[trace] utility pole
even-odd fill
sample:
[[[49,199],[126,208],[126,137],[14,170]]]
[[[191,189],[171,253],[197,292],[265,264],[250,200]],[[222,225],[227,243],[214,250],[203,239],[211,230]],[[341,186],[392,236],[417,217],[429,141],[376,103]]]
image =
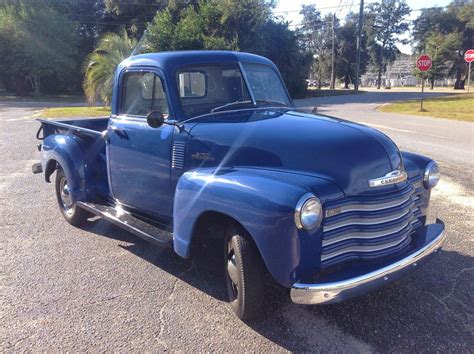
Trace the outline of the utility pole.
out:
[[[360,48],[362,45],[362,25],[364,22],[364,0],[360,0],[359,17],[359,23],[357,26],[357,49],[356,70],[356,80],[354,83],[354,90],[359,91],[359,86],[360,64]]]
[[[360,0],[360,9],[359,14],[358,29],[357,46],[356,67],[356,77],[354,85],[355,92],[359,90],[359,85],[360,65],[361,49],[361,45],[362,39],[361,41],[362,31],[363,22],[364,6],[364,0]]]
[[[332,49],[331,68],[331,82],[330,89],[334,90],[335,88],[335,42],[335,33],[334,29],[335,17],[335,13],[333,14],[332,23]]]

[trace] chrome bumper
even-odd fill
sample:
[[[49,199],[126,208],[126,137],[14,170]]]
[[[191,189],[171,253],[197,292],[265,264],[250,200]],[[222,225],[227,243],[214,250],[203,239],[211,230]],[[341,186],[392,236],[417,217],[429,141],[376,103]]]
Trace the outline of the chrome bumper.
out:
[[[431,240],[421,248],[404,258],[394,263],[377,270],[352,278],[336,282],[313,284],[294,283],[290,294],[293,302],[299,304],[327,304],[339,302],[355,296],[363,294],[388,282],[396,279],[411,268],[416,267],[430,255],[437,252],[442,246],[445,238],[445,229],[444,224],[440,219],[435,224],[429,225],[424,227],[425,236]]]

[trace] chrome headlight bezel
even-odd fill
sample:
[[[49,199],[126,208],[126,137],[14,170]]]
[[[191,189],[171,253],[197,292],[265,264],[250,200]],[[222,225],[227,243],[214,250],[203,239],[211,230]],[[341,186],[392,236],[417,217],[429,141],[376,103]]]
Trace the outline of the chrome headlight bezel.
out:
[[[323,216],[322,204],[319,199],[311,193],[307,193],[300,198],[295,208],[294,220],[296,225],[298,229],[305,230],[311,230],[315,228],[320,226]]]
[[[440,172],[438,164],[434,161],[431,161],[426,167],[424,172],[423,179],[423,184],[426,189],[431,189],[435,187],[439,181],[440,179]]]

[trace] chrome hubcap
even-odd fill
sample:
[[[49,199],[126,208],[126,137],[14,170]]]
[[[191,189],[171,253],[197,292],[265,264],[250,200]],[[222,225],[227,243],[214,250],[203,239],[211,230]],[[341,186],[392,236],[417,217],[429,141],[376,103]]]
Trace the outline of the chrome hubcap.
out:
[[[72,196],[71,198],[69,187],[68,187],[66,178],[62,178],[60,184],[60,193],[61,203],[63,207],[64,210],[69,214],[73,213],[73,209],[74,205],[73,206]]]
[[[228,246],[227,261],[227,273],[232,284],[232,288],[235,296],[237,296],[238,290],[239,279],[237,267],[235,254],[232,246],[230,241]]]

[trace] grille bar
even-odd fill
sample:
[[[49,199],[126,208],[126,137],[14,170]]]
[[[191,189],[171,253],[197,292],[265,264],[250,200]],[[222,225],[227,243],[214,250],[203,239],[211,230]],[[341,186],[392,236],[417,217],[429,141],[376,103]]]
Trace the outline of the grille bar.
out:
[[[342,221],[328,226],[324,226],[323,232],[331,231],[335,229],[340,228],[351,225],[374,225],[381,224],[393,221],[401,218],[407,215],[411,210],[410,208],[406,208],[401,211],[402,212],[392,213],[386,216],[375,218],[364,218],[360,217]]]
[[[421,224],[418,218],[422,214],[420,207],[425,201],[421,195],[422,191],[421,184],[421,175],[414,178],[410,178],[406,187],[397,192],[381,196],[347,198],[342,201],[330,203],[325,209],[326,217],[323,223],[321,258],[321,267],[328,267],[350,259],[372,259],[386,256],[403,250],[411,241],[411,235]]]
[[[331,258],[333,258],[345,253],[358,252],[358,253],[362,252],[364,253],[378,251],[382,250],[396,246],[401,243],[407,238],[407,234],[403,234],[398,238],[390,242],[379,245],[369,246],[371,245],[360,245],[345,247],[345,248],[327,255],[323,254],[321,257],[321,261],[325,261]]]
[[[368,240],[373,239],[380,238],[394,234],[403,230],[408,226],[412,224],[412,220],[408,220],[410,221],[405,222],[400,226],[398,225],[395,227],[385,230],[382,232],[378,231],[374,232],[352,232],[328,239],[324,239],[322,243],[323,247],[332,245],[333,244],[352,239],[366,239]]]

